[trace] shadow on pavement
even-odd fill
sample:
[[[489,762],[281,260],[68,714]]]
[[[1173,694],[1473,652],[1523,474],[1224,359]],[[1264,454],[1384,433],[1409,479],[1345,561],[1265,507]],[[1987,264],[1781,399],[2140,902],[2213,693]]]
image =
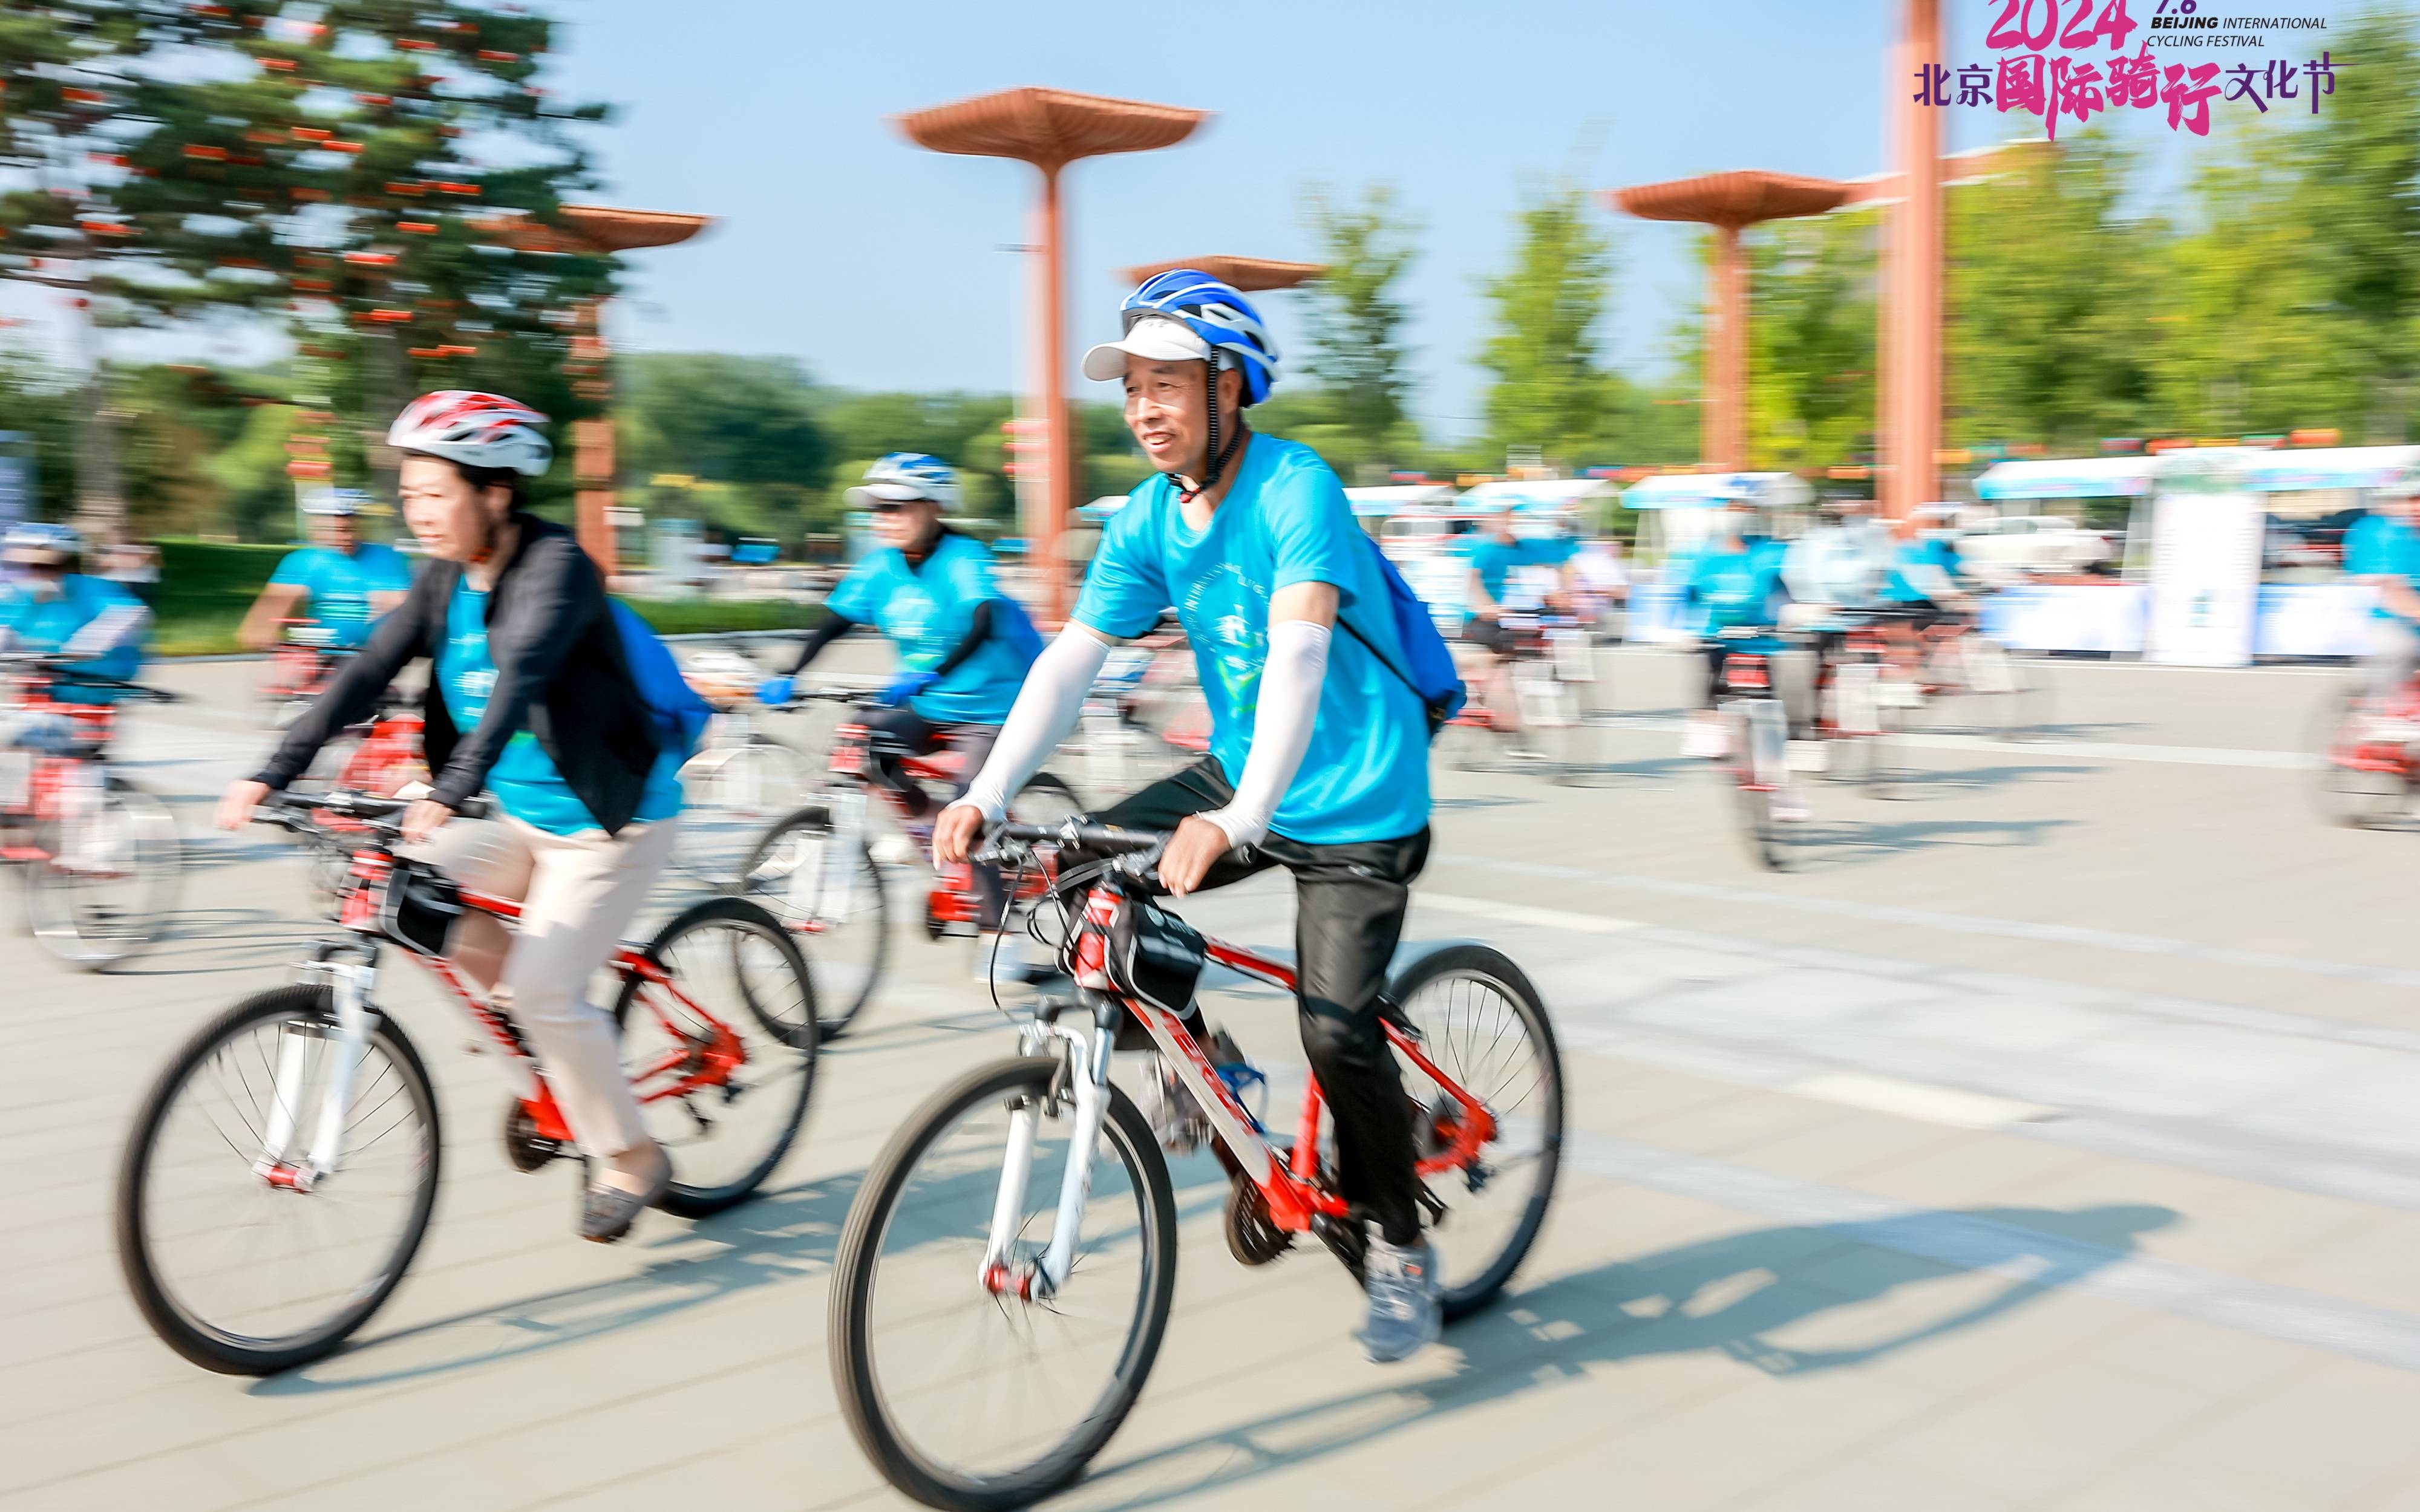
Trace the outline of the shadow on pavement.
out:
[[[1886,825],[1867,825],[1846,822],[1810,825],[1804,841],[1795,846],[1788,867],[1792,872],[1809,872],[1848,867],[1878,860],[1886,853],[1904,854],[1946,848],[2005,848],[2039,845],[2054,830],[2074,826],[2075,821],[2062,819],[1998,821],[1923,821]]]
[[[1771,1227],[1708,1241],[1569,1274],[1508,1296],[1447,1331],[1445,1345],[1462,1353],[1453,1374],[1404,1386],[1349,1394],[1225,1427],[1105,1467],[1069,1494],[1077,1504],[1108,1507],[1147,1507],[1340,1453],[1404,1429],[1452,1432],[1451,1413],[1589,1376],[1593,1368],[1662,1355],[1715,1351],[1775,1379],[1852,1367],[1990,1321],[2135,1252],[2139,1236],[2176,1222],[2175,1211],[2151,1205],[2111,1205],[2078,1210],[1997,1209],[1926,1212],[1871,1222]],[[1929,1281],[1989,1273],[2005,1282],[1985,1298],[1950,1304],[1934,1316],[1861,1334],[1853,1311]],[[1905,1252],[1945,1234],[1967,1263],[1955,1267]],[[1792,1345],[1776,1336],[1801,1328],[1849,1342]]]

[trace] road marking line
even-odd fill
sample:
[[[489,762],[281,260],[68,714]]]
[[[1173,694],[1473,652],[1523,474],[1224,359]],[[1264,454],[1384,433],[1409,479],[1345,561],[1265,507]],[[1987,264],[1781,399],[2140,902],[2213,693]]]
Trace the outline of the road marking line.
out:
[[[1976,1130],[1997,1130],[2019,1124],[2047,1121],[2059,1117],[2058,1110],[2039,1103],[1855,1072],[1836,1072],[1809,1076],[1788,1084],[1781,1089],[1799,1096],[1826,1101],[1926,1122]]]
[[[2138,1308],[2420,1373],[2420,1317],[2148,1256],[2122,1244],[2092,1242],[1978,1212],[1913,1208],[1876,1196],[1584,1131],[1570,1137],[1568,1157],[1590,1175],[1709,1202],[1770,1222],[1831,1230],[1842,1239],[2046,1288],[2058,1288]],[[2099,1225],[2115,1237],[2167,1227],[2180,1216],[2167,1209],[2143,1203],[2041,1214],[2079,1228]]]
[[[1415,906],[1485,918],[1503,922],[1539,926],[1590,933],[1614,933],[1643,927],[1640,921],[1602,915],[1557,910],[1481,898],[1420,891],[1415,895]]]
[[[1460,853],[1447,853],[1433,858],[1459,866],[1476,866],[1516,874],[1737,904],[1785,909],[1941,931],[2078,946],[2267,971],[2285,972],[2407,989],[2420,989],[2420,970],[2244,949],[2081,926],[1972,916],[1841,899],[1783,894],[1749,888]]]

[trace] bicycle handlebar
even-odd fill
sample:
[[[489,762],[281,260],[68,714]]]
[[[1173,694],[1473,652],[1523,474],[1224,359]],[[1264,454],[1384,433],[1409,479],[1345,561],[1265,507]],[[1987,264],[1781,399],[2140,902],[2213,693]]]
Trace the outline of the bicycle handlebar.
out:
[[[54,681],[129,692],[150,702],[171,703],[184,702],[184,696],[168,689],[106,675],[85,669],[79,661],[45,653],[0,653],[0,667],[31,667],[51,676]]]
[[[1057,826],[1004,823],[992,829],[990,840],[1056,845],[1108,856],[1135,855],[1160,850],[1171,837],[1170,832],[1127,829],[1123,826],[1085,825],[1072,820]]]
[[[399,817],[416,799],[383,797],[342,789],[321,794],[271,793],[255,808],[254,821],[290,829],[318,828],[317,815],[326,813],[363,822],[380,830],[400,829]],[[458,818],[486,818],[492,810],[492,800],[485,795],[474,795],[454,811]]]

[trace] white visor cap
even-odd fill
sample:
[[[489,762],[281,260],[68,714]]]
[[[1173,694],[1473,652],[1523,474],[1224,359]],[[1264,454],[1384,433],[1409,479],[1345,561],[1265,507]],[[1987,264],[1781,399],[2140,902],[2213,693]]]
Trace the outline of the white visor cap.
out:
[[[1114,380],[1124,376],[1128,356],[1154,362],[1187,361],[1207,362],[1212,354],[1208,344],[1182,321],[1163,316],[1148,316],[1137,321],[1119,342],[1095,346],[1086,352],[1080,368],[1085,378],[1097,381]]]

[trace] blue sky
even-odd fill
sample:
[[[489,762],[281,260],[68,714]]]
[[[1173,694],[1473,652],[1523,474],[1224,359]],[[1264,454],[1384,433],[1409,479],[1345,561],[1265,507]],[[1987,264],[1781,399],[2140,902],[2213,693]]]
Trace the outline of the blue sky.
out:
[[[611,202],[715,214],[721,223],[697,243],[638,255],[612,334],[624,348],[792,354],[825,381],[864,387],[1006,389],[1024,386],[1027,273],[1011,245],[1025,241],[1034,176],[1020,164],[922,152],[891,124],[895,113],[1024,83],[1156,100],[1217,112],[1191,142],[1159,153],[1094,160],[1070,170],[1072,349],[1114,332],[1118,267],[1204,252],[1309,258],[1315,251],[1299,221],[1302,186],[1390,180],[1425,222],[1422,259],[1408,280],[1421,419],[1442,436],[1474,429],[1481,377],[1469,363],[1486,322],[1479,281],[1504,264],[1524,188],[1566,177],[1592,189],[1745,166],[1849,178],[1883,168],[1883,48],[1898,0],[1515,0],[1493,5],[1266,3],[1158,8],[1073,0],[1022,7],[955,0],[847,6],[826,0],[554,0],[568,27],[551,84],[563,97],[612,101],[620,116],[592,138]],[[1621,263],[1608,344],[1615,362],[1639,372],[1656,365],[1673,315],[1699,295],[1686,257],[1691,229],[1605,215]],[[1948,64],[1989,60],[1982,36],[2001,0],[1949,0]],[[1952,150],[2018,136],[2035,117],[1954,107],[1944,114]],[[2190,152],[2149,113],[2126,122],[2173,169]],[[2344,17],[2352,0],[2263,0],[2269,12]],[[1269,309],[1281,347],[1300,327],[1282,296]],[[2139,20],[2162,0],[2128,0]]]

